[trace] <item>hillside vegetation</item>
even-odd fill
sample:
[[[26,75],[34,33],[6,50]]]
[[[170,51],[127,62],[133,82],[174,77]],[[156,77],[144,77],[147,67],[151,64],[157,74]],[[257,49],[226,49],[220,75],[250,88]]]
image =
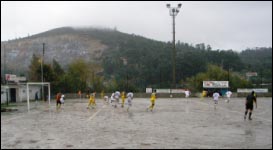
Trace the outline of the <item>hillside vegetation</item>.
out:
[[[78,28],[64,27],[55,29],[32,36],[9,41],[1,42],[1,64],[5,69],[1,68],[1,76],[3,81],[3,72],[27,76],[29,81],[34,80],[39,80],[39,77],[32,77],[40,75],[39,64],[33,67],[33,63],[38,63],[43,51],[42,43],[45,43],[45,50],[44,59],[49,68],[47,69],[52,69],[52,74],[58,70],[53,69],[56,62],[63,71],[63,74],[55,74],[63,78],[48,77],[47,81],[54,82],[57,90],[73,91],[77,89],[86,90],[87,87],[97,91],[104,89],[111,91],[117,89],[122,90],[145,91],[145,87],[162,88],[170,88],[172,81],[172,44],[168,42],[155,41],[138,35],[122,33],[116,30],[108,29],[84,28]],[[176,43],[176,87],[181,88],[193,87],[200,91],[200,86],[190,86],[189,83],[194,77],[201,73],[205,73],[209,68],[218,67],[228,74],[216,80],[231,80],[232,74],[236,75],[236,80],[235,85],[238,80],[242,81],[244,86],[253,86],[253,84],[268,83],[272,83],[272,48],[263,47],[244,50],[240,53],[232,50],[215,50],[209,45],[202,43],[194,45],[181,42]],[[245,73],[250,71],[254,72],[258,72],[258,77],[253,77],[246,81]],[[73,87],[67,85],[73,80],[81,80],[81,86]],[[84,71],[79,70],[75,72],[77,64],[78,63],[87,68],[80,68]],[[74,78],[80,75],[76,73],[85,74],[85,78]],[[87,74],[83,73],[85,70],[89,70]],[[66,85],[67,89],[61,87]],[[71,73],[75,73],[72,78]]]

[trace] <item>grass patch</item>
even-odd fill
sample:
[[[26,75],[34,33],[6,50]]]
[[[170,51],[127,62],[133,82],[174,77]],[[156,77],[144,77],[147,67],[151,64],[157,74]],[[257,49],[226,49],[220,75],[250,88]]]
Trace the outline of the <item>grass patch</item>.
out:
[[[5,102],[4,104],[1,104],[1,112],[15,111],[18,110],[16,109],[17,105],[16,103],[9,103],[8,106]]]
[[[1,108],[8,108],[13,107],[17,107],[17,104],[15,103],[10,103],[7,105],[6,103],[2,103],[4,104],[1,104]]]

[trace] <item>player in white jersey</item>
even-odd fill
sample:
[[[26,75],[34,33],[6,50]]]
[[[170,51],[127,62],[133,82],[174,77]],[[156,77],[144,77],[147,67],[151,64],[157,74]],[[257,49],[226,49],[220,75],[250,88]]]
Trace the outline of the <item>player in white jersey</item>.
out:
[[[227,91],[226,94],[227,98],[226,102],[229,103],[231,95],[232,95],[232,92],[231,91]]]
[[[116,107],[115,98],[115,93],[112,93],[111,97],[110,98],[110,103],[112,103],[112,106]]]
[[[61,104],[64,104],[64,98],[65,100],[64,96],[65,97],[62,93],[60,100]]]
[[[108,96],[104,96],[103,98],[106,103],[108,104],[109,102],[109,97]]]
[[[121,92],[117,91],[114,93],[114,98],[116,99],[117,103],[119,103],[119,99],[121,94],[119,93]]]
[[[185,98],[188,98],[190,96],[190,92],[187,88],[185,91]]]
[[[188,101],[188,99],[190,95],[190,92],[187,88],[185,91],[185,96],[187,103]]]
[[[131,92],[127,93],[127,100],[128,106],[127,111],[129,111],[129,108],[132,106],[133,94],[134,93]]]
[[[119,102],[120,95],[121,95],[119,91],[116,91],[114,94],[115,104],[115,106],[116,108]]]
[[[216,108],[217,103],[218,105],[218,101],[220,96],[220,95],[217,91],[213,93],[214,107],[215,110]]]

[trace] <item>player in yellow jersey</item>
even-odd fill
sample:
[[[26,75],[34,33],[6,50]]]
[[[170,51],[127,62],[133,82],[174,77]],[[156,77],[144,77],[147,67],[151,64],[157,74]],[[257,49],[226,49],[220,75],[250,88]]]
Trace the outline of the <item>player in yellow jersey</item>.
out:
[[[150,108],[150,111],[153,111],[155,103],[156,97],[156,95],[155,90],[151,95],[150,102],[151,100],[151,105],[150,105],[148,109],[147,107],[147,112]]]
[[[203,98],[207,96],[207,92],[208,91],[204,90],[203,89],[202,94],[201,100],[203,100]]]
[[[104,99],[104,90],[102,90],[101,93],[101,99]]]
[[[94,93],[90,95],[89,102],[87,109],[91,108],[89,107],[91,106],[93,108],[96,106],[95,97],[96,92],[94,92]]]
[[[124,106],[126,95],[125,97],[125,93],[124,90],[121,94],[122,103],[121,105],[122,109]]]

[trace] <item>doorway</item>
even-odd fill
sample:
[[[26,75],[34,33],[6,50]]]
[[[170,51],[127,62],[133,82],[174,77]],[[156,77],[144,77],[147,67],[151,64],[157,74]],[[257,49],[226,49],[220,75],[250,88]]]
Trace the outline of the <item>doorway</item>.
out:
[[[11,88],[10,91],[10,102],[16,102],[16,89],[15,88]]]

